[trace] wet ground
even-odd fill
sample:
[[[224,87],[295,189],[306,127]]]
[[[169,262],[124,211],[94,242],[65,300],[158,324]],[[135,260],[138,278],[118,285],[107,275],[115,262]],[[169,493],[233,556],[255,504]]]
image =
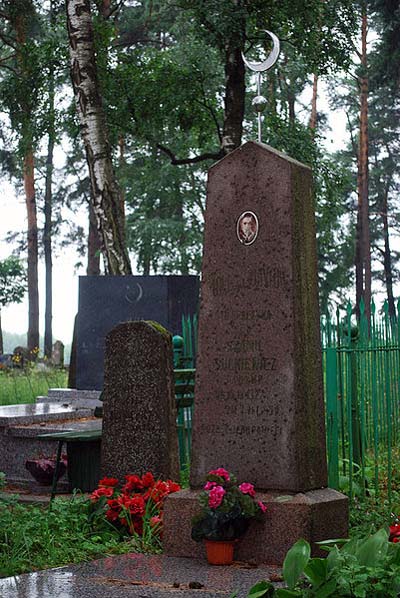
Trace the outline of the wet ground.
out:
[[[0,579],[0,598],[161,598],[229,598],[234,595],[238,598],[245,598],[251,586],[262,579],[276,581],[280,580],[280,570],[275,567],[258,566],[253,568],[250,564],[236,562],[230,566],[209,566],[205,560],[167,557],[162,555],[126,554],[61,568],[47,570],[8,578]]]

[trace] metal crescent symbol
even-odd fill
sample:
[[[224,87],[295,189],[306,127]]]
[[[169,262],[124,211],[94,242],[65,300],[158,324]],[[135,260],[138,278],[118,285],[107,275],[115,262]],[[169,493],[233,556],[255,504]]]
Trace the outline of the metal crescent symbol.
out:
[[[272,38],[273,44],[273,48],[271,53],[264,61],[260,62],[247,61],[242,51],[242,58],[246,66],[253,71],[258,72],[263,72],[267,70],[273,66],[277,60],[279,55],[280,49],[280,44],[279,40],[275,34],[267,30],[264,31]]]
[[[133,297],[133,293],[126,293],[125,295],[125,299],[130,303],[136,303],[140,301],[143,295],[143,290],[142,286],[138,283],[136,283],[136,285],[138,288],[138,295],[135,300]],[[127,287],[128,289],[129,291],[129,287]]]
[[[136,302],[139,302],[141,299],[143,295],[143,290],[142,286],[138,283],[136,283],[139,291],[138,298],[137,296]]]

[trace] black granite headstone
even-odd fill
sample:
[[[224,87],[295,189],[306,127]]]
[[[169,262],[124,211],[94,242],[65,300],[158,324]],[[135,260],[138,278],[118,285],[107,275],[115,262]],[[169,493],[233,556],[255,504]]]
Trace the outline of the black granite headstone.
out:
[[[141,320],[154,320],[160,323],[172,334],[181,334],[181,315],[194,315],[197,311],[199,288],[199,280],[197,276],[80,276],[79,281],[79,309],[77,319],[77,359],[76,388],[84,390],[102,390],[103,383],[105,338],[108,332],[117,325],[126,321]]]

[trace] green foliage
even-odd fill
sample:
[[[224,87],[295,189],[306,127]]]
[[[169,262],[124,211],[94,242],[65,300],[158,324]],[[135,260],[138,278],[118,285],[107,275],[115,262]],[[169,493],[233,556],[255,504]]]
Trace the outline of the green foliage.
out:
[[[400,545],[388,542],[389,535],[387,529],[380,529],[374,535],[347,541],[339,549],[337,539],[319,543],[329,553],[326,559],[310,558],[310,545],[304,540],[299,540],[287,553],[283,567],[283,576],[288,589],[274,587],[271,583],[264,581],[258,583],[248,592],[248,598],[274,597],[279,598],[329,598],[347,597],[352,598],[396,598],[400,591]]]
[[[22,505],[17,502],[17,497],[0,500],[0,577],[6,577],[38,569],[61,566],[71,563],[84,561],[106,555],[137,550],[133,542],[121,542],[121,536],[111,528],[94,531],[88,521],[89,500],[77,495],[69,500],[55,499],[50,507],[43,508],[35,505]]]
[[[310,558],[311,553],[309,543],[300,538],[293,546],[285,559],[283,566],[283,576],[290,590],[293,589]]]
[[[13,256],[11,256],[0,262],[0,306],[4,307],[11,303],[19,303],[21,302],[26,291],[26,274],[23,266],[20,260]]]
[[[46,396],[49,388],[63,388],[67,387],[67,371],[58,369],[50,369],[46,371],[39,371],[35,366],[32,368],[25,368],[24,370],[12,369],[8,371],[0,371],[0,405],[32,403],[35,401],[37,396]]]

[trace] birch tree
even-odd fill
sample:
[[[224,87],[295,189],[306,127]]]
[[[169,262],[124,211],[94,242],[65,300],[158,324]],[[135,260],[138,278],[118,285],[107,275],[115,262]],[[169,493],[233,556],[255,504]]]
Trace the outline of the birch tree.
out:
[[[102,245],[102,249],[108,274],[119,275],[131,274],[131,268],[125,242],[123,213],[121,207],[121,197],[111,159],[111,149],[108,138],[106,122],[98,80],[90,0],[67,0],[66,5],[71,64],[71,76],[84,146],[89,170],[93,210]]]

